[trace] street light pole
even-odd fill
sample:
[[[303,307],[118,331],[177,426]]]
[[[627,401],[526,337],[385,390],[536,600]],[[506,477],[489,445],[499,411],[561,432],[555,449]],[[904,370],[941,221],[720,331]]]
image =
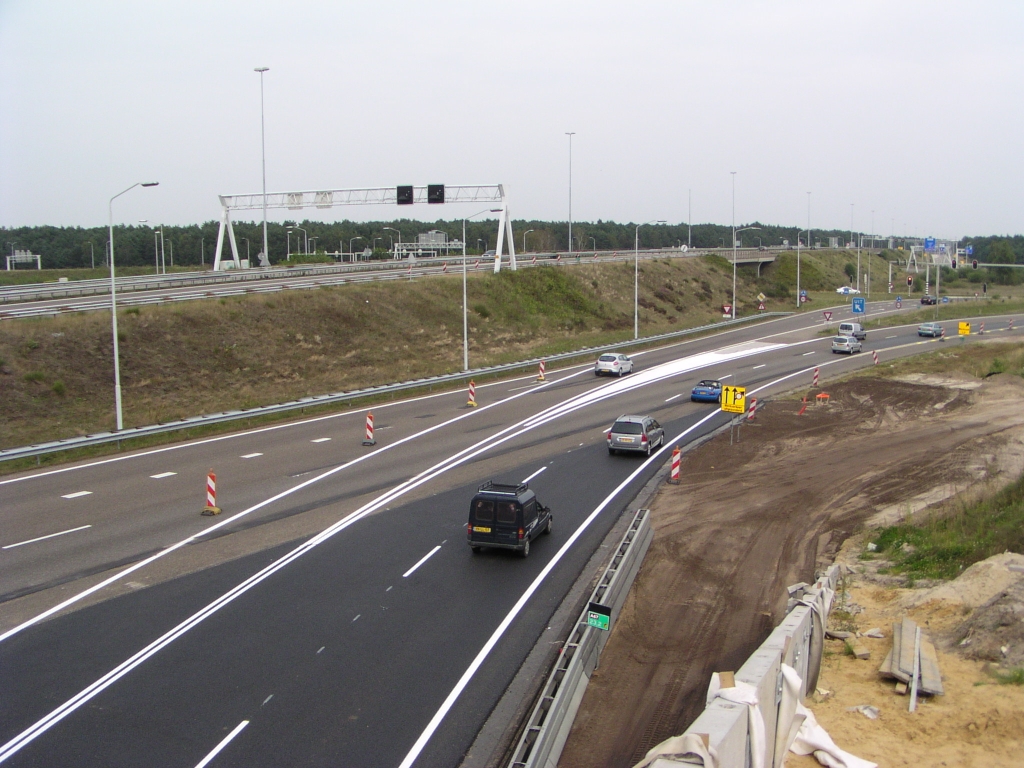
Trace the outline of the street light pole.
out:
[[[462,271],[463,315],[463,371],[469,371],[468,344],[468,315],[467,292],[467,265],[466,242],[466,225],[467,221],[488,212],[500,213],[502,209],[486,209],[463,219],[462,234]],[[525,251],[525,233],[524,235],[524,253]]]
[[[638,241],[639,243],[638,235],[640,227],[653,223],[664,224],[666,220],[653,220],[636,226],[635,233],[635,248],[634,293],[634,339],[638,339]]]
[[[737,283],[736,246],[735,209],[735,179],[736,171],[731,172],[732,180],[732,239],[733,261],[732,305],[731,308],[732,319],[736,320],[736,287]]]
[[[523,252],[525,255],[526,249],[526,235],[535,231],[534,229],[530,229],[523,233]]]
[[[401,233],[398,229],[391,227],[383,227],[382,229],[386,231],[390,231],[395,232],[399,235],[399,246],[401,243]],[[394,258],[397,258],[397,251],[394,250],[394,241],[393,236],[391,239],[393,255]]]
[[[566,134],[569,138],[569,220],[569,245],[568,254],[571,258],[572,252],[572,212],[571,208],[572,198],[572,137],[576,132],[566,132]]]
[[[692,198],[691,191],[689,188],[688,191],[688,248],[692,248]]]
[[[92,242],[91,241],[89,242],[91,253],[91,268],[95,270],[94,255],[94,246]]]
[[[267,67],[258,67],[253,70],[260,74],[261,106],[261,141],[263,194],[262,198],[263,218],[263,254],[269,261],[267,222],[266,172],[265,157],[265,135],[263,74],[270,69]]]
[[[595,256],[596,254],[596,238],[592,236],[588,239],[591,239]]]
[[[117,198],[138,186],[149,187],[156,186],[159,182],[138,182],[109,199],[108,210],[108,215],[110,259],[110,285],[112,320],[113,355],[114,360],[115,398],[116,422],[116,431],[121,431],[123,427],[121,389],[119,363],[119,344],[117,326],[115,269],[112,208],[113,201]]]
[[[246,261],[249,262],[250,257],[249,242],[250,242],[248,238],[242,238],[246,243]]]
[[[800,286],[800,236],[802,232],[798,231],[796,236],[797,242],[797,271],[796,276],[797,310],[801,309],[802,305],[802,296]]]
[[[350,253],[353,257],[353,262],[355,262],[355,258],[353,250],[353,244],[355,240],[360,239],[365,239],[361,236],[356,236],[350,239]],[[297,228],[300,229],[302,228]]]

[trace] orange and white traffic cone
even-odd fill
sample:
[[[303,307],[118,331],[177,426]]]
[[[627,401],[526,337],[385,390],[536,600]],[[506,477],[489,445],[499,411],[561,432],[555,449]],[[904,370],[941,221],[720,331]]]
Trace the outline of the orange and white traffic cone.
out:
[[[670,477],[668,481],[671,484],[677,485],[681,482],[679,478],[680,474],[681,452],[679,447],[677,444],[672,452]]]
[[[468,398],[467,407],[477,407],[475,391],[475,382],[471,380],[468,387]]]
[[[545,374],[545,363],[543,359],[539,363],[539,373],[536,380],[542,382],[546,381]]]
[[[374,418],[372,412],[368,412],[366,418],[365,433],[365,437],[362,443],[365,446],[372,446],[376,444],[374,436]]]
[[[204,516],[212,516],[220,514],[222,511],[216,504],[216,476],[211,468],[207,476],[206,491],[206,504],[201,513]]]

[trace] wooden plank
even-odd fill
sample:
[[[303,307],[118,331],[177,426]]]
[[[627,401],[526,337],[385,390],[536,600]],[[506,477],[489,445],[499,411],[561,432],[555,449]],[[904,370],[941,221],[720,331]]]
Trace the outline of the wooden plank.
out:
[[[884,677],[891,678],[892,676],[891,661],[892,663],[893,650],[890,649],[882,663],[879,669],[879,673]]]
[[[903,621],[893,623],[893,645],[890,662],[889,675],[905,683],[909,683],[910,679],[909,673],[903,673],[899,668],[899,661],[902,651],[903,630],[902,632]],[[913,644],[911,638],[911,650]]]
[[[908,687],[906,683],[902,682],[897,682],[894,690],[897,695],[906,695],[908,691]]]
[[[931,642],[923,640],[921,646],[921,678],[920,691],[934,695],[943,695],[944,692],[935,647]]]
[[[915,664],[915,637],[918,627],[914,621],[904,617],[901,626],[900,657],[894,655],[893,662],[893,669],[899,679],[909,682],[914,674]]]
[[[852,648],[854,657],[861,660],[866,660],[870,658],[870,650],[865,646],[859,642],[853,642]]]

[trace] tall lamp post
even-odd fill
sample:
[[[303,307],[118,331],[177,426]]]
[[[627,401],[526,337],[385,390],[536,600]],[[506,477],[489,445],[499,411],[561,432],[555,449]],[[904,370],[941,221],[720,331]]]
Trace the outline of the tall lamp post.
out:
[[[526,249],[526,235],[535,231],[534,229],[530,229],[526,231],[525,231],[523,235],[523,252],[525,255]]]
[[[384,227],[381,229],[394,232],[398,234],[398,242],[401,246],[401,232],[396,228],[388,227]],[[393,257],[397,259],[397,251],[394,250],[394,241],[392,237],[392,243]]]
[[[467,265],[466,242],[466,225],[467,221],[486,213],[500,213],[503,209],[485,209],[463,219],[462,236],[462,265],[463,321],[463,371],[469,371],[468,348],[468,316],[467,293]],[[524,252],[525,250],[525,234],[524,236]]]
[[[315,244],[317,239],[320,239],[317,237],[312,237],[308,239],[313,242],[313,251],[315,254]]]
[[[246,243],[246,261],[249,262],[250,256],[249,239],[244,237],[240,239],[243,239]]]
[[[124,194],[138,186],[151,187],[158,185],[158,182],[138,182],[110,198],[108,206],[109,221],[110,277],[110,287],[111,301],[115,391],[116,431],[121,431],[123,427],[121,389],[119,363],[119,346],[117,326],[115,269],[112,206],[114,200]]]
[[[572,252],[572,213],[571,209],[572,195],[572,137],[576,132],[566,132],[566,134],[569,138],[569,216],[568,220],[569,226],[569,243],[568,254],[571,258]]]
[[[263,74],[270,69],[267,67],[258,67],[253,70],[259,73],[260,77],[261,103],[261,141],[263,194],[262,198],[263,218],[263,254],[269,261],[267,221],[266,173],[265,156],[265,135]]]
[[[353,244],[355,240],[365,239],[361,236],[356,236],[350,239],[350,253],[353,257],[353,263],[355,260],[353,249]]]
[[[798,231],[796,236],[797,242],[797,263],[796,282],[797,304],[797,310],[801,309],[802,305],[802,296],[800,286],[800,235],[806,231],[809,236],[810,234],[809,230],[803,231]]]
[[[304,254],[308,254],[308,233],[306,229],[297,226],[293,228],[303,232],[305,241],[305,245],[303,251]],[[298,242],[297,245],[298,248]]]
[[[290,261],[290,235],[294,229],[292,227],[286,227],[286,261]]]
[[[638,255],[639,231],[640,227],[652,224],[664,224],[666,220],[654,220],[636,225],[635,234],[635,246],[634,303],[634,339],[638,339]]]

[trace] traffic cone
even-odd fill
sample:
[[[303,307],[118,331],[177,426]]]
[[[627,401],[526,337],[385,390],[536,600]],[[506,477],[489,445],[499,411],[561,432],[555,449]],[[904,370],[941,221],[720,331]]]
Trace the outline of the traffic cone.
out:
[[[216,504],[216,476],[211,468],[207,476],[206,491],[206,505],[202,510],[201,515],[206,516],[212,516],[220,514],[222,511]]]

